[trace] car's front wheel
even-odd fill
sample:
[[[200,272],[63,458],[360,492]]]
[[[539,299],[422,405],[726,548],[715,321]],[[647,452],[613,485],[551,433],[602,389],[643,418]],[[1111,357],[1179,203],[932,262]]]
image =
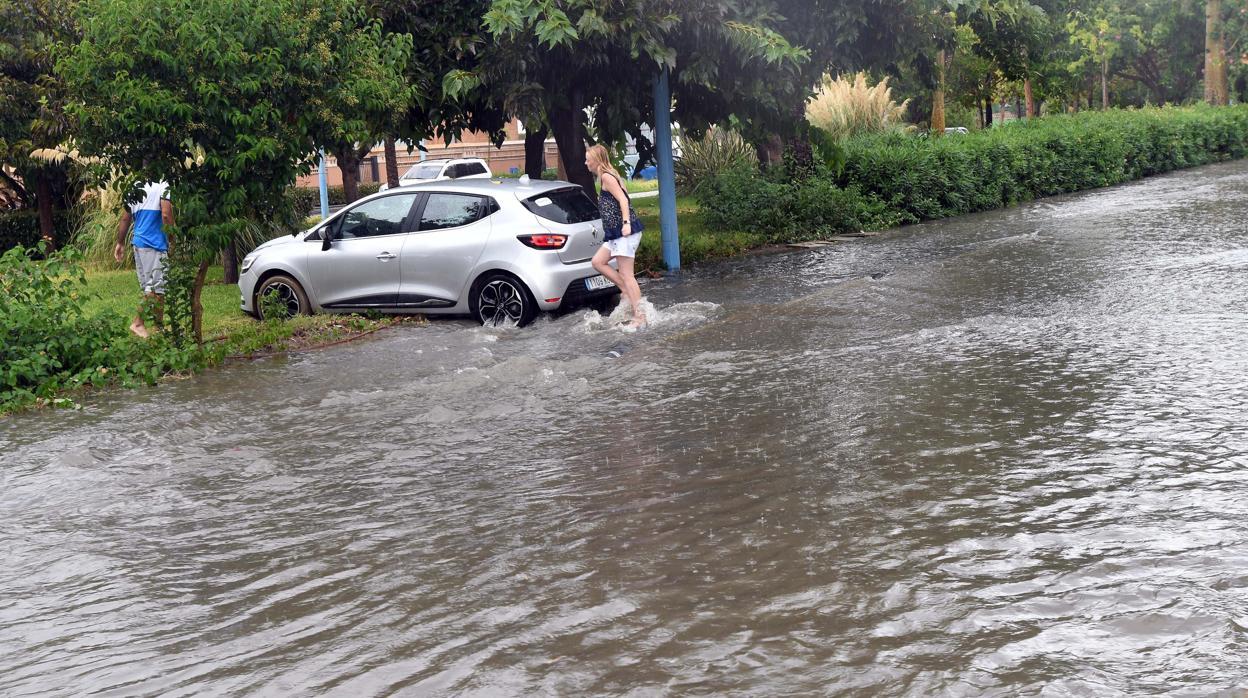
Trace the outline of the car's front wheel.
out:
[[[470,298],[470,310],[474,318],[484,325],[491,326],[524,326],[532,322],[537,313],[537,305],[531,294],[522,282],[510,275],[501,273],[492,273],[484,276],[474,285]]]
[[[256,291],[256,315],[262,319],[267,319],[275,313],[283,313],[288,318],[303,314],[311,314],[311,307],[306,294],[299,283],[292,277],[282,274],[267,277]]]

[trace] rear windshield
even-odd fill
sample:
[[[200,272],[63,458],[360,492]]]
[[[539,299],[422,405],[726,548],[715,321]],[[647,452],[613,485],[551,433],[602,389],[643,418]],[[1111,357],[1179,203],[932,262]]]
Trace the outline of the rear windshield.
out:
[[[412,167],[407,173],[403,175],[402,179],[433,179],[438,177],[444,165],[440,164],[426,165],[419,164]]]
[[[557,223],[566,224],[585,223],[599,218],[599,212],[597,207],[580,187],[557,190],[543,193],[524,200],[525,207],[531,212],[543,218]]]

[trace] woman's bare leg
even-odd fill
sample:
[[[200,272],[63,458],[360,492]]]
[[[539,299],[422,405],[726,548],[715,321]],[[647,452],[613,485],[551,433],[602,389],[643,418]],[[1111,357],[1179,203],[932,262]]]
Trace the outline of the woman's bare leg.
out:
[[[591,261],[592,267],[615,285],[623,290],[623,281],[621,278],[620,273],[610,266],[609,262],[611,258],[610,250],[604,246],[596,252]]]
[[[592,267],[615,285],[615,286],[623,291],[625,282],[618,271],[610,266],[609,262],[611,258],[610,251],[607,247],[602,246],[594,256],[591,261]]]
[[[622,283],[617,284],[632,306],[633,314],[633,321],[629,324],[634,327],[638,327],[646,323],[646,318],[641,306],[641,294],[639,286],[635,279],[634,272],[634,257],[616,257]]]

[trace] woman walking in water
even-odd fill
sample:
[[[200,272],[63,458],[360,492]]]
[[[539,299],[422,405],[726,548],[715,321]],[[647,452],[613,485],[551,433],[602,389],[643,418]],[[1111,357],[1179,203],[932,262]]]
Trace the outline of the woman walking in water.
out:
[[[592,259],[592,267],[619,288],[632,308],[633,318],[626,328],[634,330],[645,327],[647,321],[641,306],[641,292],[634,275],[634,259],[641,240],[640,222],[631,220],[632,214],[630,200],[620,177],[611,164],[605,147],[600,144],[587,149],[585,164],[599,179],[601,190],[599,198],[600,216],[603,222],[604,244]],[[613,257],[617,261],[618,271],[608,264]]]

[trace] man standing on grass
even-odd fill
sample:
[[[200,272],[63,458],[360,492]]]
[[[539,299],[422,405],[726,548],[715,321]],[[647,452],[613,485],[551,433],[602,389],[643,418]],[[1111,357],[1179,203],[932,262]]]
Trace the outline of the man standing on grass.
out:
[[[148,337],[150,333],[143,319],[145,305],[151,309],[158,326],[163,319],[164,273],[169,243],[164,227],[174,225],[172,205],[168,197],[168,185],[161,182],[145,184],[143,188],[144,198],[138,203],[126,206],[119,222],[114,255],[118,262],[122,261],[126,238],[133,223],[133,240],[135,267],[144,298],[130,327],[131,332],[141,337]]]

